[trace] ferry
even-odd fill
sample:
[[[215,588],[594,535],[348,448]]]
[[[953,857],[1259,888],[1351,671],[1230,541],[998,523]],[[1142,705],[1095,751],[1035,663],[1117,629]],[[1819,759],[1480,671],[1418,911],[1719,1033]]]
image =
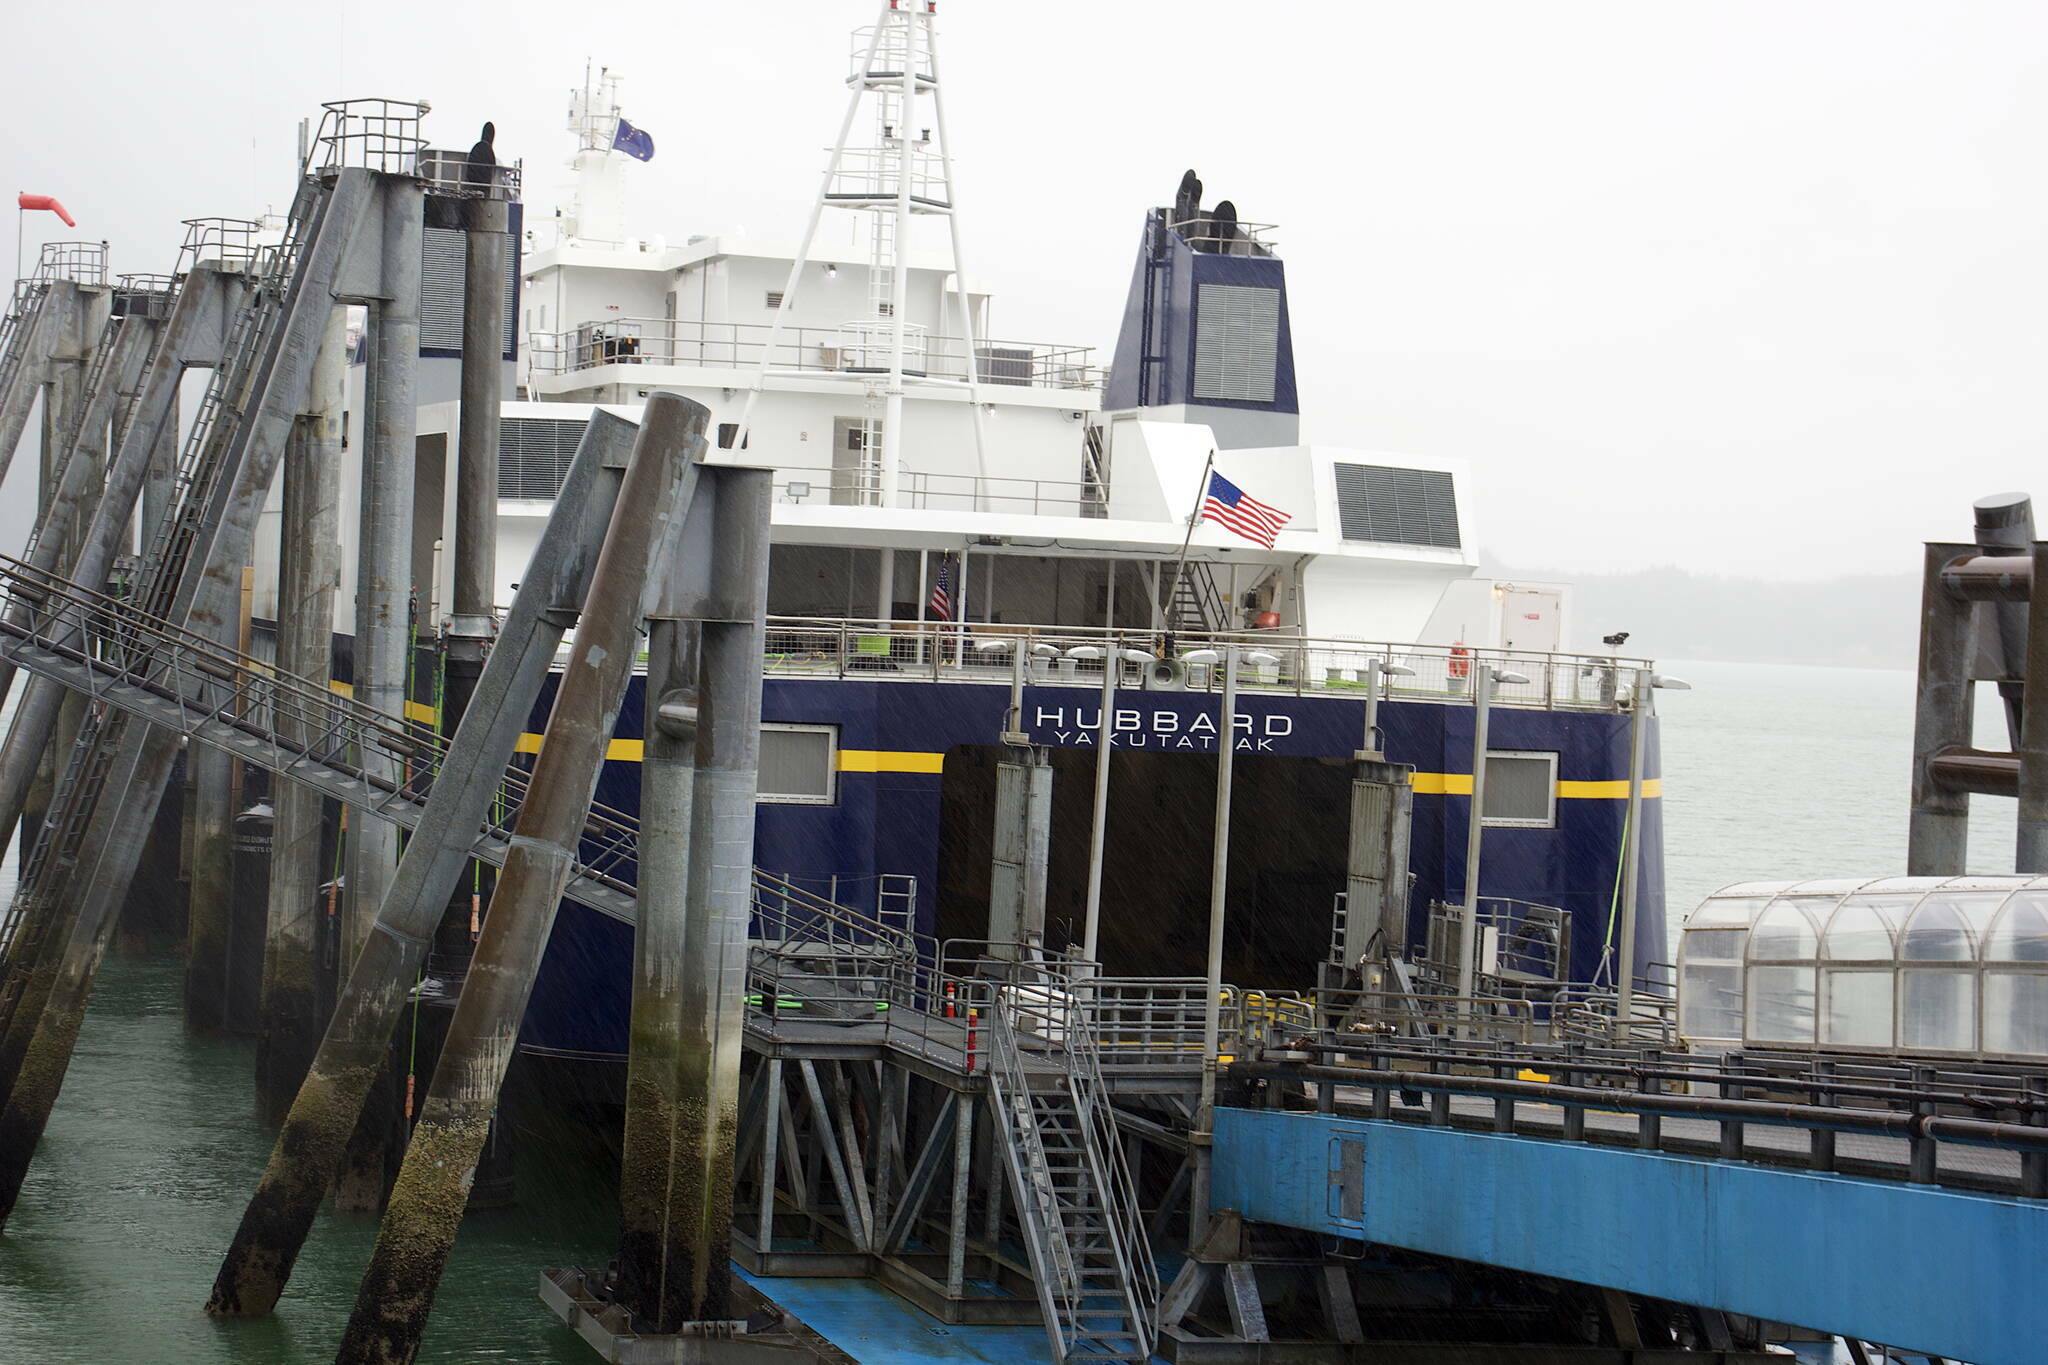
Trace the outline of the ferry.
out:
[[[1281,235],[1186,175],[1162,169],[1160,204],[1132,197],[1132,278],[1114,346],[995,338],[989,322],[1002,260],[969,277],[927,3],[914,20],[857,31],[850,50],[848,115],[802,236],[783,241],[722,232],[640,236],[626,210],[633,179],[663,173],[649,137],[624,117],[618,73],[588,74],[569,100],[574,191],[553,214],[515,213],[500,464],[498,593],[509,602],[588,418],[676,392],[708,407],[717,458],[772,468],[775,497],[756,851],[762,870],[946,942],[987,937],[995,779],[1020,675],[1019,727],[1053,770],[1044,948],[1065,951],[1084,938],[1096,764],[1110,755],[1096,951],[1102,972],[1199,975],[1204,964],[1217,748],[1227,727],[1236,747],[1224,979],[1245,987],[1302,987],[1347,970],[1343,912],[1354,757],[1369,752],[1414,769],[1408,944],[1379,946],[1428,960],[1465,895],[1479,671],[1493,677],[1480,886],[1490,971],[1586,985],[1651,977],[1666,953],[1656,734],[1634,744],[1641,661],[1567,650],[1570,598],[1564,584],[1493,580],[1482,574],[1462,463],[1304,441]],[[607,1058],[624,1054],[631,926],[565,903],[529,1013],[523,1043],[542,1055]],[[427,519],[451,490],[460,401],[430,363],[460,357],[461,231],[427,227],[418,436]],[[642,701],[637,683],[625,706],[598,800],[634,811]],[[422,535],[416,583],[422,639],[448,614],[453,570]],[[1234,722],[1218,713],[1226,657],[1240,658]],[[1624,969],[1619,919],[1631,903],[1640,929]],[[1638,886],[1623,894],[1631,833]]]

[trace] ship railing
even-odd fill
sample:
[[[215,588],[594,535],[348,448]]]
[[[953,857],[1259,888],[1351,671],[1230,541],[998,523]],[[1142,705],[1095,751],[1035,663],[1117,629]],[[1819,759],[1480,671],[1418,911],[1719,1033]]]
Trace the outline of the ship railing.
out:
[[[613,365],[662,365],[753,370],[766,358],[771,370],[785,373],[860,376],[888,368],[888,323],[867,322],[826,327],[784,326],[777,331],[771,324],[628,317],[589,321],[565,330],[528,333],[528,348],[534,375],[566,375]],[[906,372],[913,377],[965,382],[971,375],[979,384],[1084,391],[1100,389],[1103,370],[1092,362],[1093,347],[976,338],[971,357],[965,337],[913,332]],[[876,328],[876,333],[849,333],[849,327]]]
[[[1107,497],[1107,486],[1093,482],[956,474],[922,471],[902,471],[895,506],[917,510],[980,511],[1049,516],[1080,517]],[[878,471],[836,471],[824,469],[782,468],[774,485],[775,500],[786,505],[817,506],[879,506],[882,502]]]
[[[1574,676],[1590,671],[1632,677],[1650,661],[1605,656],[1318,638],[1265,630],[1172,638],[1165,631],[1001,623],[781,616],[767,617],[765,670],[771,675],[993,683],[1009,682],[1017,650],[1024,653],[1029,684],[1101,686],[1104,651],[1115,657],[1122,687],[1177,691],[1219,691],[1224,680],[1222,664],[1181,660],[1183,653],[1240,645],[1239,689],[1268,694],[1352,696],[1362,701],[1369,686],[1377,686],[1383,700],[1470,703],[1470,670],[1479,663],[1530,677],[1528,684],[1498,684],[1494,705],[1533,709],[1612,712],[1625,709],[1629,689],[1546,687],[1543,678]],[[1391,663],[1409,668],[1410,676],[1389,676],[1383,669]]]
[[[321,122],[310,147],[304,173],[308,178],[333,174],[347,167],[391,174],[415,174],[419,154],[426,145],[419,128],[428,107],[423,102],[374,97],[323,102]]]
[[[917,45],[910,42],[908,26],[888,25],[881,27],[878,39],[876,26],[870,25],[852,31],[848,56],[848,79],[893,83],[901,77],[906,62],[916,61],[912,70],[913,78],[922,84],[934,80],[933,59],[929,45]]]
[[[1277,225],[1230,220],[1218,220],[1212,213],[1199,213],[1194,217],[1168,223],[1172,230],[1197,251],[1213,254],[1260,256],[1272,256],[1278,244],[1270,234],[1277,232]]]
[[[897,202],[899,175],[908,179],[912,212],[950,210],[944,157],[926,149],[930,143],[915,144],[904,167],[901,152],[896,145],[842,150],[825,195],[827,202],[847,206]]]

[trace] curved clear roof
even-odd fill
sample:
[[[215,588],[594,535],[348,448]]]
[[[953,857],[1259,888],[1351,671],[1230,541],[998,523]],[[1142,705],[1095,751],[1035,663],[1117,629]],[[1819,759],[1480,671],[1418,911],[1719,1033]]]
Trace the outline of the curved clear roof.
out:
[[[1978,875],[1735,883],[1707,898],[1688,916],[1679,938],[1680,1034],[1687,1039],[1718,1045],[1797,1046],[2048,1056],[2048,877]]]

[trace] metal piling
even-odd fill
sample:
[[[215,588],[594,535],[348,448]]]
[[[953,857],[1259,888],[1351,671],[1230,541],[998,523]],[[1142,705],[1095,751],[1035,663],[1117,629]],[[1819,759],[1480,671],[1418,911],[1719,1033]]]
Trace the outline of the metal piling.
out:
[[[635,658],[639,623],[653,605],[650,567],[664,564],[675,540],[689,465],[683,455],[700,437],[707,410],[673,395],[656,395],[646,406],[641,433],[596,570],[529,788],[465,986],[451,1020],[441,1060],[412,1138],[339,1352],[336,1365],[395,1365],[413,1359],[465,1206],[470,1175],[482,1152],[495,1102],[577,848]]]

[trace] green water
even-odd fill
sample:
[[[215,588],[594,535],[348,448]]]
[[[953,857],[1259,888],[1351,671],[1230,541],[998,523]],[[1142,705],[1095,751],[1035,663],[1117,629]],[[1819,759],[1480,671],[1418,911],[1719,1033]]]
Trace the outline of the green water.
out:
[[[215,1322],[201,1311],[220,1259],[272,1145],[272,1134],[252,1113],[253,1043],[187,1037],[180,1021],[181,968],[174,960],[108,959],[62,1095],[15,1213],[0,1240],[0,1361],[172,1365],[188,1362],[331,1362],[376,1232],[372,1219],[322,1214],[276,1315],[257,1321]],[[589,1350],[538,1302],[536,1274],[547,1265],[604,1263],[611,1251],[611,1193],[588,1168],[530,1141],[521,1148],[520,1208],[469,1214],[447,1269],[420,1356],[422,1360],[589,1363]]]

